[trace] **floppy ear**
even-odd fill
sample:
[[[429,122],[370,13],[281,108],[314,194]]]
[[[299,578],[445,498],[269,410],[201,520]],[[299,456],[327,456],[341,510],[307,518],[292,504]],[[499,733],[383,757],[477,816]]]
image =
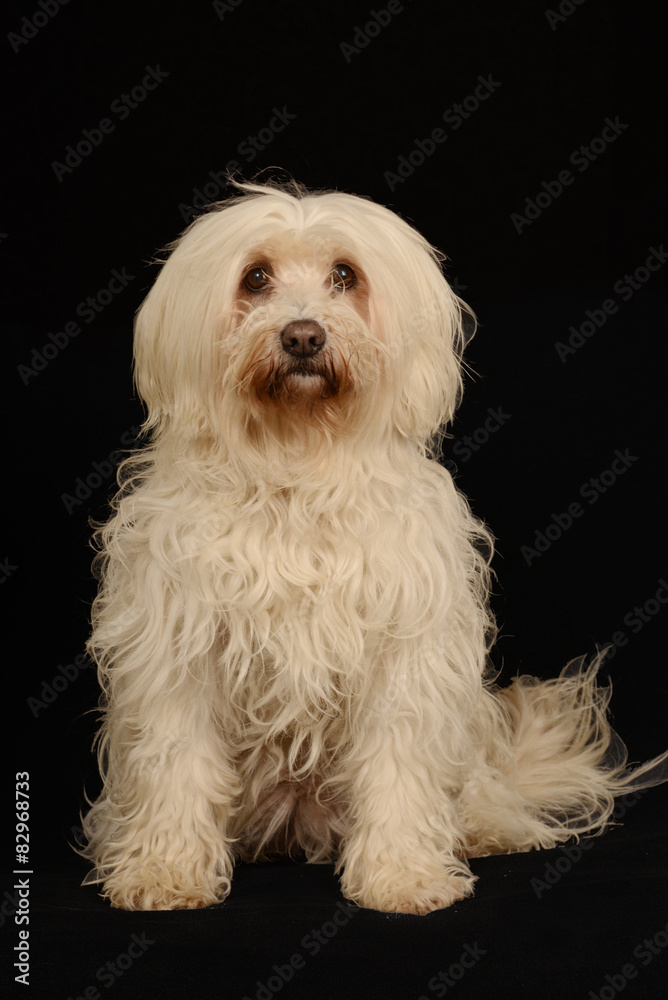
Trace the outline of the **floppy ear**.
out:
[[[146,427],[161,427],[173,422],[183,426],[202,426],[206,421],[206,403],[207,381],[201,375],[213,364],[212,349],[213,336],[206,336],[207,291],[202,283],[184,276],[177,262],[170,258],[164,266],[157,280],[137,314],[134,339],[134,373],[137,390],[148,410]]]
[[[153,427],[160,425],[174,410],[173,392],[168,385],[163,345],[167,339],[165,331],[166,319],[163,298],[158,291],[156,282],[137,312],[134,327],[134,381],[137,392],[147,408],[146,426]]]
[[[136,316],[134,334],[134,375],[136,388],[148,411],[145,427],[160,429],[177,426],[187,435],[209,432],[215,424],[216,390],[221,385],[222,365],[220,345],[230,313],[226,306],[235,273],[233,260],[224,258],[228,249],[225,243],[222,212],[195,222],[176,243]]]
[[[474,329],[475,321],[470,308],[456,296],[443,277],[435,251],[412,230],[412,239],[395,253],[394,271],[399,261],[401,276],[390,275],[381,295],[374,295],[373,307],[388,343],[394,375],[394,400],[392,415],[396,430],[422,447],[428,447],[444,424],[452,420],[462,394],[461,360],[465,341],[463,319],[468,316]]]

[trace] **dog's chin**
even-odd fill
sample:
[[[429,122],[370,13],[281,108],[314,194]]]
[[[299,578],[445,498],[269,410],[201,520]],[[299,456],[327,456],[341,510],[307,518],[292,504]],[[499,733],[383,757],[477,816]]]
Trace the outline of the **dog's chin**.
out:
[[[329,398],[336,393],[336,387],[321,373],[299,369],[286,373],[283,379],[283,390],[291,399],[311,401],[320,398]]]
[[[300,363],[273,373],[269,381],[261,388],[261,392],[272,400],[288,404],[294,407],[302,404],[311,406],[321,400],[330,400],[341,393],[341,383],[335,371],[329,367]]]

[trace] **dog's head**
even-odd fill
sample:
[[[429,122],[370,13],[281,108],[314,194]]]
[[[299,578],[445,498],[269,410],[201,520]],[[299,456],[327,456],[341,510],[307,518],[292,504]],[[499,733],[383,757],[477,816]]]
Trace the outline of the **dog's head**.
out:
[[[244,196],[217,205],[193,223],[175,244],[138,315],[135,333],[135,370],[138,389],[149,409],[148,425],[187,436],[212,437],[249,432],[259,422],[269,423],[284,437],[304,427],[382,437],[395,433],[422,445],[453,415],[461,389],[462,316],[466,309],[443,279],[437,255],[421,235],[391,211],[368,200],[338,192],[312,193],[298,189],[243,185]]]

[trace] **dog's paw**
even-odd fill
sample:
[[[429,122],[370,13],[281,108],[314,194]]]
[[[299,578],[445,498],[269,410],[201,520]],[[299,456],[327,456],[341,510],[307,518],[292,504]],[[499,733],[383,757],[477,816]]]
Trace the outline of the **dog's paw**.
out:
[[[475,877],[470,874],[451,874],[438,869],[430,879],[423,874],[418,877],[411,878],[409,871],[399,873],[381,872],[370,882],[365,882],[353,889],[347,885],[344,878],[342,885],[343,892],[359,906],[384,912],[388,912],[423,915],[433,911],[446,908],[472,894]]]
[[[398,893],[396,898],[390,899],[383,906],[378,908],[388,912],[405,913],[419,915],[423,915],[432,911],[446,908],[473,893],[472,880],[461,876],[449,876],[437,883],[433,883],[427,886],[416,886]]]
[[[156,861],[152,863],[131,865],[105,879],[103,885],[103,894],[114,907],[129,910],[166,910],[199,908],[221,902],[229,892],[230,882],[228,878],[211,876],[200,878],[175,866]]]
[[[451,875],[443,878],[437,883],[432,883],[428,885],[416,885],[398,893],[396,897],[387,901],[381,908],[389,913],[414,913],[421,916],[434,910],[443,910],[469,895],[473,892],[472,878],[465,878],[461,875]]]

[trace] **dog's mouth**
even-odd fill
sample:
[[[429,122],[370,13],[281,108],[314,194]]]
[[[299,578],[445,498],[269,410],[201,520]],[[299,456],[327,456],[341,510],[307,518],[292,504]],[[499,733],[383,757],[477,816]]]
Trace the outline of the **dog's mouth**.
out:
[[[326,378],[327,372],[320,366],[310,360],[306,359],[296,363],[285,370],[284,376],[315,377]]]
[[[267,387],[269,395],[275,398],[286,396],[295,401],[299,399],[328,399],[338,395],[340,388],[340,381],[333,367],[327,364],[325,358],[294,360],[273,373],[273,377]]]

